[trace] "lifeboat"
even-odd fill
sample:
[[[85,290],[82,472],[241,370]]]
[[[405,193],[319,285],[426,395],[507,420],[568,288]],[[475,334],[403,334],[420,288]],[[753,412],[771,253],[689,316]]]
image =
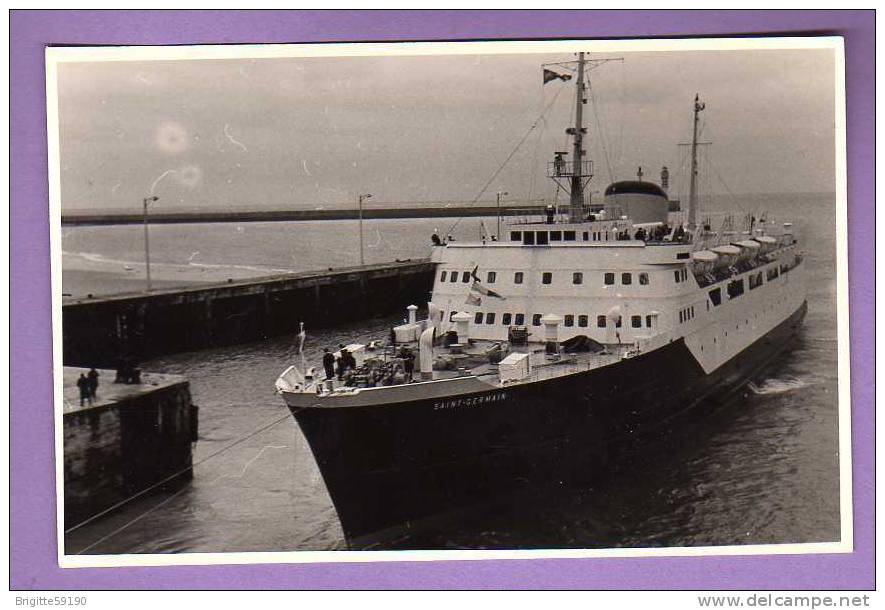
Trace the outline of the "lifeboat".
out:
[[[748,239],[740,241],[734,243],[735,246],[739,247],[741,251],[739,256],[739,260],[747,260],[754,257],[759,254],[762,245],[758,242],[753,240]]]
[[[766,253],[770,252],[776,248],[778,244],[778,240],[770,236],[762,235],[754,238],[761,246],[761,253]]]
[[[712,252],[718,255],[718,260],[714,263],[714,267],[718,268],[731,266],[736,262],[741,253],[741,249],[739,247],[732,245],[721,245],[711,248]]]

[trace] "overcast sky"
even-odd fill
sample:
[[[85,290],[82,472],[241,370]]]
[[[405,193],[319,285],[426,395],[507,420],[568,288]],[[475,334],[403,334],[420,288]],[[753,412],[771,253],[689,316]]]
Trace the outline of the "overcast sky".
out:
[[[553,105],[481,198],[494,201],[496,191],[507,191],[512,199],[551,197],[554,189],[544,173],[554,150],[568,150],[563,131],[573,114],[574,83],[555,81],[541,87],[541,63],[571,60],[572,55],[523,55],[260,59],[59,64],[58,74],[62,204],[67,209],[138,207],[152,189],[163,206],[211,207],[252,206],[275,208],[330,206],[355,202],[359,193],[373,193],[373,202],[472,201],[549,103]],[[597,113],[589,103],[585,112],[596,176],[590,190],[603,190],[611,179],[632,178],[641,164],[646,177],[658,182],[660,166],[669,165],[676,192],[686,151],[676,145],[691,138],[691,103],[696,91],[706,103],[703,139],[713,141],[704,173],[708,190],[741,193],[834,191],[834,57],[829,50],[625,53],[625,61],[607,63],[590,72]]]

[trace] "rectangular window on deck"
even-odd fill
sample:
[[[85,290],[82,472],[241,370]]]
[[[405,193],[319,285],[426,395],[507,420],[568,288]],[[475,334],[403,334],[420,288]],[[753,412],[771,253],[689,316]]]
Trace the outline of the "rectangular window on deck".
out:
[[[474,323],[477,324],[481,324],[483,320],[483,313],[481,312],[476,312],[475,315]]]
[[[510,240],[515,242],[519,242],[522,241],[522,232],[520,231],[511,231],[510,234]]]
[[[552,283],[552,273],[550,272],[544,272],[542,275],[542,283],[546,285],[548,285]]]
[[[642,317],[639,315],[633,315],[631,318],[631,326],[634,328],[641,328],[642,324]]]
[[[512,314],[510,313],[504,313],[502,316],[502,325],[504,325],[508,326],[511,324],[512,320]]]
[[[569,327],[573,327],[574,325],[574,315],[570,314],[564,316],[564,326]]]
[[[540,326],[541,322],[542,314],[533,314],[532,321],[533,326]]]
[[[524,273],[522,272],[515,272],[514,277],[514,283],[517,284],[522,284],[524,279]]]
[[[564,231],[563,233],[563,237],[564,241],[576,241],[576,232],[574,231]]]
[[[516,315],[515,313],[515,319],[514,321],[515,325],[519,326],[523,326],[525,321],[525,315],[521,313],[517,313]]]
[[[495,283],[496,281],[496,272],[492,271],[489,271],[487,275],[487,283]]]
[[[445,270],[441,272],[440,281],[441,282],[445,282],[447,277],[447,270],[446,272]]]
[[[684,313],[681,309],[679,312],[679,322],[680,324],[684,322]]]
[[[583,241],[588,241],[589,233],[590,232],[584,231],[582,237],[583,235]]]
[[[716,288],[709,292],[710,301],[712,302],[715,307],[721,304],[721,288]]]
[[[573,284],[578,285],[582,284],[583,282],[583,274],[580,272],[577,272],[573,273]]]
[[[742,279],[738,279],[733,281],[728,284],[727,289],[728,294],[730,298],[735,298],[743,294],[744,290],[744,285]]]
[[[649,283],[649,277],[647,273],[643,272],[639,274],[639,284],[642,285],[648,285]]]
[[[537,245],[548,245],[548,232],[544,231],[537,231],[536,234],[536,239]]]
[[[550,234],[550,241],[562,241],[562,232],[560,231],[551,231]]]
[[[613,273],[605,273],[604,278],[604,284],[607,285],[613,285],[615,282],[615,274]]]
[[[598,315],[597,318],[597,327],[600,328],[605,328],[606,326],[606,316],[604,315]]]
[[[652,317],[651,315],[647,315],[646,318],[646,327],[651,328],[652,326]]]
[[[486,314],[486,321],[485,319],[486,324],[494,324],[496,315],[494,312],[490,312]]]
[[[621,280],[622,278],[622,284],[625,285],[631,285],[632,283],[632,274],[630,273],[622,273]]]
[[[470,281],[471,277],[471,272],[467,271],[463,271],[465,272],[462,272],[462,283],[467,283]]]
[[[674,273],[674,275],[676,283],[679,283],[681,280],[681,275],[679,270],[675,270]]]
[[[588,326],[588,316],[586,315],[579,315],[578,318],[578,326],[583,328]]]
[[[535,245],[535,236],[534,232],[530,231],[525,231],[523,235],[523,241],[524,245]]]

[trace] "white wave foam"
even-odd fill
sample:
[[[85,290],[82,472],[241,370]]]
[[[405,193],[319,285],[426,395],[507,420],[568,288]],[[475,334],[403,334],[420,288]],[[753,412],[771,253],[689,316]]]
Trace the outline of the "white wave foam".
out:
[[[752,382],[748,383],[748,387],[755,395],[765,395],[783,393],[803,389],[811,385],[804,380],[793,378],[785,378],[783,379],[767,379],[758,385]]]

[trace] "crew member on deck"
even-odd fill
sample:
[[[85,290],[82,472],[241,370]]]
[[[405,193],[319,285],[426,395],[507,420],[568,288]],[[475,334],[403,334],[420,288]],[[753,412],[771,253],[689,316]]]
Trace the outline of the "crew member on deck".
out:
[[[334,355],[330,352],[328,348],[324,348],[322,363],[325,371],[326,379],[332,379],[335,375],[335,359]]]

